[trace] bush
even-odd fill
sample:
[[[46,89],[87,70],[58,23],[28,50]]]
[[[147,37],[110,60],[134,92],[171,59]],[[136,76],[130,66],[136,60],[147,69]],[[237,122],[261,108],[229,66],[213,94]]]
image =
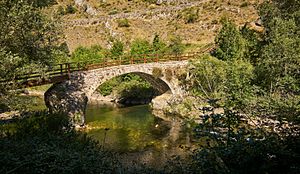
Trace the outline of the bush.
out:
[[[237,59],[241,59],[244,57],[245,47],[245,41],[234,23],[227,19],[222,19],[221,23],[222,21],[223,26],[221,30],[215,39],[215,42],[218,46],[215,51],[214,56],[222,60],[226,60],[232,61]]]
[[[77,10],[73,5],[67,5],[66,9],[65,10],[65,14],[75,14]]]
[[[123,55],[124,49],[124,45],[121,41],[117,40],[118,41],[114,41],[113,44],[112,49],[111,47],[110,52],[113,58],[117,58]]]
[[[126,19],[121,19],[117,20],[118,26],[119,27],[130,27],[130,25],[128,19],[124,18]]]
[[[152,53],[152,48],[149,42],[145,40],[141,39],[137,39],[133,41],[131,45],[130,50],[131,55],[135,55],[148,54]]]
[[[115,173],[119,165],[118,161],[113,154],[102,149],[97,143],[86,136],[86,134],[74,131],[73,128],[68,125],[68,118],[60,115],[50,115],[44,112],[42,113],[32,113],[25,116],[26,118],[18,120],[15,122],[5,126],[10,129],[8,134],[7,129],[1,130],[0,135],[3,135],[0,138],[0,171],[15,173],[99,173]]]
[[[162,41],[160,39],[159,35],[155,34],[153,41],[152,40],[153,53],[158,53],[160,54],[165,52],[166,50],[166,44]]]
[[[183,44],[182,45],[182,40],[179,36],[175,36],[170,39],[170,43],[168,47],[170,53],[175,54],[179,54],[183,53],[183,52],[185,48]]]
[[[194,7],[190,8],[188,8],[183,11],[182,14],[183,19],[184,17],[185,23],[192,23],[196,22],[199,17],[199,9]]]
[[[161,69],[159,68],[154,67],[152,71],[152,75],[156,78],[160,78],[163,77],[163,74]]]
[[[97,45],[95,45],[89,48],[83,47],[81,46],[77,48],[76,49],[72,54],[71,56],[71,60],[75,62],[99,62],[103,61],[104,56],[103,53],[104,50],[99,46]]]
[[[167,81],[171,81],[173,77],[173,70],[169,68],[165,70],[165,77]]]
[[[211,56],[209,55],[205,55],[201,57],[200,57],[196,60],[192,62],[192,64],[189,68],[189,72],[195,77],[186,82],[191,85],[194,94],[207,97],[208,98],[216,98],[222,96],[224,93],[225,84],[226,80],[226,75],[227,63]]]

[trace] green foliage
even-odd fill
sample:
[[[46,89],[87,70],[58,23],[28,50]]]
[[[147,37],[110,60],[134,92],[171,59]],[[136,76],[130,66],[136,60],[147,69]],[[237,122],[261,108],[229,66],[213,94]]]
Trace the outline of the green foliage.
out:
[[[77,62],[99,62],[103,61],[103,50],[100,46],[96,45],[95,45],[90,48],[82,47],[75,48],[77,49],[72,53],[71,58],[72,61]]]
[[[129,22],[127,18],[123,19],[119,19],[117,20],[118,26],[119,27],[130,27],[130,26]]]
[[[166,44],[162,41],[161,40],[158,34],[155,34],[154,38],[152,42],[153,52],[156,53],[160,54],[165,52],[166,50]]]
[[[225,90],[224,90],[226,98],[225,102],[225,106],[228,107],[233,107],[237,109],[242,109],[246,106],[247,106],[250,101],[253,94],[253,88],[252,83],[251,83],[254,77],[253,68],[253,66],[248,62],[240,60],[238,60],[233,62],[229,62],[228,65],[229,65],[226,70],[226,75]]]
[[[155,91],[152,86],[148,83],[143,82],[145,81],[130,80],[129,82],[124,82],[117,86],[116,90],[119,96],[119,102],[122,103],[126,103],[126,100],[151,100],[151,98],[155,95]]]
[[[291,20],[284,20],[279,18],[275,18],[267,25],[270,27],[268,31],[264,37],[266,43],[262,49],[260,60],[257,68],[258,84],[261,80],[261,85],[270,90],[274,90],[282,85],[285,86],[290,84],[285,82],[287,80],[282,81],[283,77],[285,79],[289,78],[290,80],[298,82],[300,74],[299,70],[300,56],[300,38],[298,32],[300,27],[297,27],[295,21]],[[296,92],[294,91],[288,91],[286,92]],[[265,79],[262,82],[261,79]]]
[[[193,92],[198,95],[203,95],[208,98],[215,98],[220,97],[220,95],[224,92],[224,88],[226,80],[226,70],[228,66],[226,62],[220,60],[209,55],[205,55],[201,57],[200,57],[194,61],[193,61],[191,66],[189,67],[189,71],[193,76],[194,77],[190,79],[189,78],[187,82],[191,83],[189,85],[193,88]]]
[[[252,30],[246,26],[239,30],[229,21],[223,21],[223,27],[216,39],[218,46],[214,54],[219,60],[197,60],[190,69],[191,74],[196,77],[193,81],[195,90],[211,89],[204,85],[211,84],[210,80],[214,80],[218,89],[223,92],[219,96],[224,100],[224,114],[214,114],[212,107],[203,113],[202,122],[195,129],[195,136],[207,142],[192,155],[193,159],[187,166],[193,171],[197,170],[201,173],[300,173],[299,162],[299,132],[295,130],[299,127],[300,104],[300,80],[299,69],[300,59],[299,54],[300,50],[299,27],[300,1],[288,0],[275,0],[273,1],[266,1],[260,5],[259,12],[264,28],[264,32]],[[242,121],[242,119],[251,120],[248,115],[260,120],[269,118],[267,125],[260,126],[258,125],[252,126]],[[278,127],[270,129],[272,121],[279,123]],[[205,84],[205,77],[209,74],[209,79]],[[285,123],[290,126],[281,126]],[[219,106],[218,102],[213,104]],[[204,95],[203,91],[200,95]]]
[[[154,67],[152,71],[152,75],[156,78],[161,78],[163,76],[162,69],[155,67]]]
[[[183,11],[181,15],[184,19],[185,21],[185,23],[192,23],[196,22],[199,17],[199,9],[195,7],[191,7],[193,8],[188,8],[184,10]]]
[[[137,75],[131,74],[124,74],[126,75],[119,76],[107,81],[98,87],[97,91],[99,91],[102,95],[106,96],[111,94],[118,98],[118,102],[122,103],[126,103],[127,99],[128,101],[132,100],[139,101],[139,100],[150,101],[155,94],[156,96],[156,90],[146,81]]]
[[[251,83],[254,75],[253,72],[253,66],[249,63],[245,61],[239,60],[232,62],[226,62],[210,56],[208,55],[204,55],[193,62],[188,71],[192,74],[193,78],[189,79],[189,84],[186,82],[192,89],[194,93],[208,99],[216,99],[216,98],[224,100],[224,104],[228,107],[234,107],[243,108],[248,103],[251,98],[252,94],[252,88]]]
[[[148,54],[152,53],[152,48],[151,44],[147,41],[142,39],[137,39],[133,41],[131,45],[130,50],[131,55],[135,55]]]
[[[49,115],[46,113],[30,113],[24,118],[4,126],[0,125],[0,158],[0,171],[7,173],[91,173],[115,173],[119,165],[118,161],[113,154],[101,149],[97,142],[94,141],[87,137],[84,133],[76,132],[73,128],[69,126],[67,117],[58,115]]]
[[[6,52],[3,48],[0,48],[0,78],[1,80],[6,79],[14,79],[15,77],[19,72],[18,70],[22,63],[22,59],[17,55],[15,53],[15,55],[10,52]],[[13,85],[12,84],[0,83],[0,92],[3,93],[4,93],[10,90],[11,89],[13,89]]]
[[[170,43],[168,47],[170,53],[175,54],[179,54],[183,53],[183,52],[185,48],[182,42],[182,40],[179,36],[175,36],[170,39]]]
[[[113,90],[116,86],[120,85],[122,79],[117,77],[116,78],[112,78],[112,79],[105,82],[98,87],[97,90],[101,95],[106,96],[111,94]]]
[[[60,34],[56,29],[55,23],[44,16],[39,10],[34,7],[29,3],[22,1],[16,1],[4,0],[0,2],[0,42],[1,46],[5,51],[18,56],[22,58],[23,64],[49,64],[53,61],[55,56],[53,51],[58,49],[58,41]]]
[[[240,59],[244,57],[245,46],[245,42],[239,31],[234,23],[227,19],[222,19],[221,23],[222,21],[223,26],[221,30],[217,36],[215,40],[215,42],[218,46],[214,54],[219,59],[227,61],[228,60],[232,61],[238,59]]]
[[[117,58],[123,55],[124,53],[124,45],[121,41],[117,40],[118,41],[114,41],[113,44],[112,49],[111,47],[110,52],[113,58]]]
[[[17,76],[21,74],[33,71],[44,71],[45,68],[53,63],[57,62],[58,55],[64,55],[60,42],[61,33],[57,29],[56,21],[48,19],[42,12],[40,8],[38,8],[48,4],[54,1],[34,1],[28,0],[22,1],[0,0],[0,59],[1,63],[0,68],[0,79],[12,80],[8,84],[2,82],[0,86],[0,99],[5,103],[4,99],[9,98],[7,91],[16,88],[14,84]]]
[[[72,5],[67,5],[67,6],[65,10],[65,14],[72,14],[76,13],[77,9]]]

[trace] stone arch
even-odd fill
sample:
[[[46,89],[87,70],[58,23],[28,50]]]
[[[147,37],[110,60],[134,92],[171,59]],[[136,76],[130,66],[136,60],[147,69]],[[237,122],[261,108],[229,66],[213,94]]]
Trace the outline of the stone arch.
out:
[[[92,90],[93,89],[96,87],[95,91],[100,85],[101,85],[106,82],[112,79],[113,78],[124,75],[129,74],[134,74],[139,76],[143,79],[150,83],[154,89],[155,88],[160,94],[162,94],[168,91],[172,92],[172,90],[168,83],[163,80],[159,78],[155,78],[152,74],[148,74],[143,72],[138,72],[132,72],[126,73],[119,75],[113,76],[109,78],[105,78],[105,80],[95,81],[95,83],[91,85],[93,86]],[[92,93],[94,92],[93,90]],[[91,93],[90,91],[89,93]]]
[[[79,72],[74,72],[70,74],[70,79],[61,83],[53,85],[45,94],[45,102],[50,111],[59,111],[65,113],[69,115],[73,124],[80,125],[84,124],[84,116],[87,103],[89,98],[97,88],[100,85],[106,81],[112,78],[123,74],[132,73],[142,76],[147,80],[152,82],[156,87],[161,88],[161,91],[164,91],[168,89],[175,95],[181,95],[185,92],[180,86],[179,80],[174,76],[171,78],[167,78],[166,73],[169,68],[175,74],[176,69],[187,65],[188,61],[174,61],[176,62],[152,63],[142,64],[126,65],[122,65],[113,67],[101,68],[87,71]],[[158,68],[162,70],[162,75],[159,79],[155,79],[155,78],[152,74],[154,68]]]

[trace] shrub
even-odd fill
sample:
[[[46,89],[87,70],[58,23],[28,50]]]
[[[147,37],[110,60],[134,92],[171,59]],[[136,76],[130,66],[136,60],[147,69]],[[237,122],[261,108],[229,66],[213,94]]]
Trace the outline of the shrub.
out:
[[[121,19],[117,20],[118,26],[119,27],[130,27],[130,25],[128,19],[124,18],[126,19]]]
[[[72,14],[76,13],[77,9],[73,6],[71,5],[67,5],[67,6],[65,10],[65,14]]]
[[[215,98],[221,96],[224,91],[224,89],[226,78],[226,73],[227,63],[211,56],[209,55],[205,55],[201,57],[200,57],[191,64],[193,65],[189,67],[189,72],[195,77],[191,79],[190,78],[188,83],[191,83],[191,86],[194,93],[201,96],[205,96],[209,98]]]
[[[152,48],[149,42],[145,40],[141,39],[137,39],[133,41],[131,45],[130,50],[131,55],[149,54],[152,52]]]
[[[164,53],[166,50],[166,44],[162,41],[160,39],[159,35],[157,34],[156,33],[152,42],[153,52],[156,53]]]
[[[221,30],[215,39],[215,42],[218,46],[214,54],[216,57],[222,60],[230,60],[230,61],[243,58],[244,57],[245,47],[245,41],[234,23],[227,19],[222,19],[221,23],[222,21],[223,26]]]
[[[187,23],[192,23],[196,22],[199,17],[199,9],[194,7],[190,8],[188,8],[184,10],[183,11],[181,15],[184,19],[186,24]]]
[[[163,74],[161,69],[156,67],[154,67],[152,71],[152,75],[156,78],[160,78],[163,77]]]
[[[123,56],[124,46],[124,45],[121,41],[117,40],[118,41],[114,41],[113,44],[112,49],[111,47],[110,52],[113,58],[117,58],[121,56],[122,54]]]
[[[182,45],[182,40],[179,36],[175,36],[170,39],[170,43],[168,47],[170,53],[175,54],[179,54],[183,53],[183,52],[185,48],[183,44]]]
[[[171,80],[173,76],[173,70],[169,68],[168,67],[165,71],[165,77],[167,81],[171,81]]]
[[[87,62],[89,61],[94,62],[98,62],[102,61],[104,56],[103,55],[103,50],[99,45],[95,45],[89,48],[83,47],[81,46],[77,48],[76,49],[72,54],[71,56],[71,60],[75,62]]]

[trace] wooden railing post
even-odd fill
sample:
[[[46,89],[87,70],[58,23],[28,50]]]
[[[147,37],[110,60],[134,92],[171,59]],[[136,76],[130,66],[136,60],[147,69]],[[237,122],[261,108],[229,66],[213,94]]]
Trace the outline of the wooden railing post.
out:
[[[62,76],[63,74],[63,64],[60,64],[60,72]]]
[[[70,67],[70,63],[67,63],[67,70],[68,78],[69,80],[71,76]]]
[[[130,65],[131,64],[135,63],[134,62],[133,57],[131,57]]]

